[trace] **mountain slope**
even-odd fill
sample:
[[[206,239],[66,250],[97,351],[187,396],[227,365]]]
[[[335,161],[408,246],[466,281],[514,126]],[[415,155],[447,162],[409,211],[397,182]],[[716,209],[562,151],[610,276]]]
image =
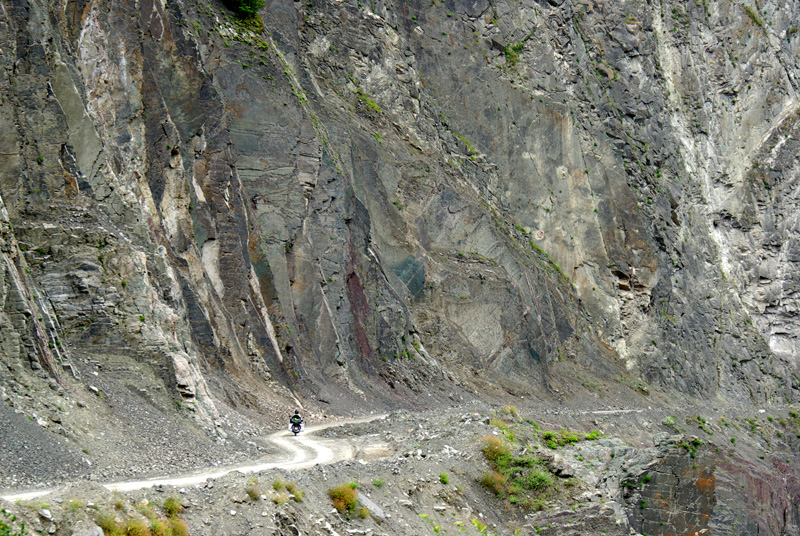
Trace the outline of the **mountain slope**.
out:
[[[117,447],[137,459],[137,446],[155,442],[168,430],[196,437],[200,451],[228,438],[247,450],[244,429],[278,421],[289,405],[341,413],[393,407],[424,408],[479,398],[495,401],[520,397],[564,404],[670,404],[683,397],[721,404],[791,404],[800,396],[794,317],[798,99],[797,6],[783,4],[600,2],[271,2],[256,20],[242,21],[219,3],[111,0],[80,3],[23,1],[3,5],[0,98],[0,194],[3,203],[2,382],[4,399],[20,411],[45,415],[44,427],[85,444],[100,423],[109,423],[114,438],[98,439],[109,453]],[[64,396],[75,413],[61,416]]]

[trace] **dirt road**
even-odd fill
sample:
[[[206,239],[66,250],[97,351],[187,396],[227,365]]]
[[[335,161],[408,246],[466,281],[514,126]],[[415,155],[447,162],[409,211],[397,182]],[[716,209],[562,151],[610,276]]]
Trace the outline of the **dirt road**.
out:
[[[351,443],[346,440],[327,440],[315,437],[313,433],[329,428],[354,423],[361,423],[385,418],[386,414],[308,427],[299,436],[294,436],[287,430],[280,431],[263,438],[279,448],[288,455],[277,460],[263,461],[224,468],[207,469],[196,473],[161,477],[143,480],[107,483],[102,485],[110,491],[128,491],[164,485],[179,487],[197,485],[209,480],[215,479],[235,471],[242,473],[254,473],[276,468],[293,470],[306,468],[322,464],[327,464],[342,460],[354,458],[355,449]],[[0,498],[11,502],[28,500],[47,495],[56,489],[46,489],[20,493],[0,495]]]

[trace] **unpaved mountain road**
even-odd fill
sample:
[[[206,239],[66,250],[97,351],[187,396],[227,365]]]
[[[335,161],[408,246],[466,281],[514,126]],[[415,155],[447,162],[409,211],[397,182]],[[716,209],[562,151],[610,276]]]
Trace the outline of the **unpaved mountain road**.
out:
[[[264,437],[265,441],[270,442],[288,455],[280,459],[220,468],[208,468],[200,472],[175,476],[168,476],[142,480],[106,483],[102,486],[111,491],[130,491],[164,485],[177,487],[197,485],[206,481],[216,479],[232,472],[255,473],[277,468],[288,470],[302,469],[318,465],[354,458],[357,451],[354,442],[341,439],[322,439],[315,437],[314,433],[328,428],[351,424],[363,423],[386,418],[385,414],[307,427],[300,435],[294,436],[286,429]],[[53,492],[55,488],[10,494],[0,494],[0,498],[11,502],[28,500],[47,495]]]
[[[385,419],[388,415],[372,415],[364,417],[307,427],[299,436],[293,436],[286,429],[263,437],[262,441],[277,447],[284,455],[274,455],[270,458],[227,466],[210,466],[196,471],[141,480],[113,482],[102,484],[107,490],[124,492],[163,485],[180,487],[196,485],[234,472],[253,473],[274,469],[301,469],[361,457],[368,459],[384,458],[391,455],[391,449],[373,434],[347,436],[334,439],[326,439],[315,436],[316,432],[336,427]],[[652,434],[649,425],[660,423],[665,416],[673,414],[686,415],[708,415],[708,410],[712,408],[715,415],[723,415],[731,421],[745,408],[713,408],[693,406],[684,406],[680,408],[641,407],[637,408],[553,408],[530,412],[540,424],[556,428],[565,426],[559,419],[566,417],[587,417],[596,416],[601,418],[635,416],[639,419],[643,437]],[[0,490],[0,499],[11,501],[28,500],[55,492],[56,487],[20,493]],[[750,407],[744,413],[766,413],[764,408]],[[781,406],[770,410],[786,409]]]

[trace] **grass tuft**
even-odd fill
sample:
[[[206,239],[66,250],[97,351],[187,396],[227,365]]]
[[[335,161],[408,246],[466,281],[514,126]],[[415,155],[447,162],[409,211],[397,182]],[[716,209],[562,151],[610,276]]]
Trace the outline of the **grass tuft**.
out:
[[[524,487],[532,491],[542,491],[553,486],[554,480],[550,473],[542,469],[534,469],[528,473],[523,482]]]
[[[122,535],[122,527],[116,519],[116,517],[114,513],[104,511],[99,513],[95,519],[95,523],[101,528],[106,536],[115,536]]]
[[[168,521],[164,519],[156,519],[151,521],[150,528],[152,536],[172,536],[172,531]]]
[[[87,506],[87,504],[85,501],[78,499],[70,499],[67,504],[67,508],[69,512],[74,512]]]
[[[148,524],[144,519],[137,517],[130,517],[126,519],[124,527],[124,532],[126,536],[152,536],[150,528]]]
[[[149,520],[151,522],[157,519],[158,517],[152,508],[147,501],[143,501],[135,505],[136,510]]]
[[[515,405],[507,404],[501,409],[501,413],[516,417],[518,414],[518,410]]]
[[[285,485],[286,489],[291,495],[295,502],[302,502],[304,497],[304,492],[299,489],[294,482],[290,482]]]
[[[176,517],[169,520],[171,532],[171,536],[188,536],[189,534],[188,525],[181,519]]]
[[[481,449],[486,458],[489,462],[495,462],[502,457],[510,455],[510,451],[497,436],[487,436],[482,439],[483,443]]]
[[[257,500],[260,498],[261,492],[257,485],[253,484],[249,484],[245,489],[248,496],[251,500]]]
[[[289,501],[289,494],[285,492],[279,492],[277,495],[272,498],[273,503],[278,506],[281,506],[288,503]]]
[[[183,511],[183,507],[180,502],[178,498],[174,496],[169,496],[164,502],[163,509],[167,516],[171,518],[179,514]]]

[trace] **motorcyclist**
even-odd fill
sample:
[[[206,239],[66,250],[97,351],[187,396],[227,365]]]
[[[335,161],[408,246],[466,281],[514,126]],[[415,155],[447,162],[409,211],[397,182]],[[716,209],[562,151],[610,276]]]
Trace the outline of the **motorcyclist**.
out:
[[[299,414],[299,410],[295,410],[294,414],[290,419],[290,425],[294,424],[298,424],[299,425],[303,423],[303,420]]]

